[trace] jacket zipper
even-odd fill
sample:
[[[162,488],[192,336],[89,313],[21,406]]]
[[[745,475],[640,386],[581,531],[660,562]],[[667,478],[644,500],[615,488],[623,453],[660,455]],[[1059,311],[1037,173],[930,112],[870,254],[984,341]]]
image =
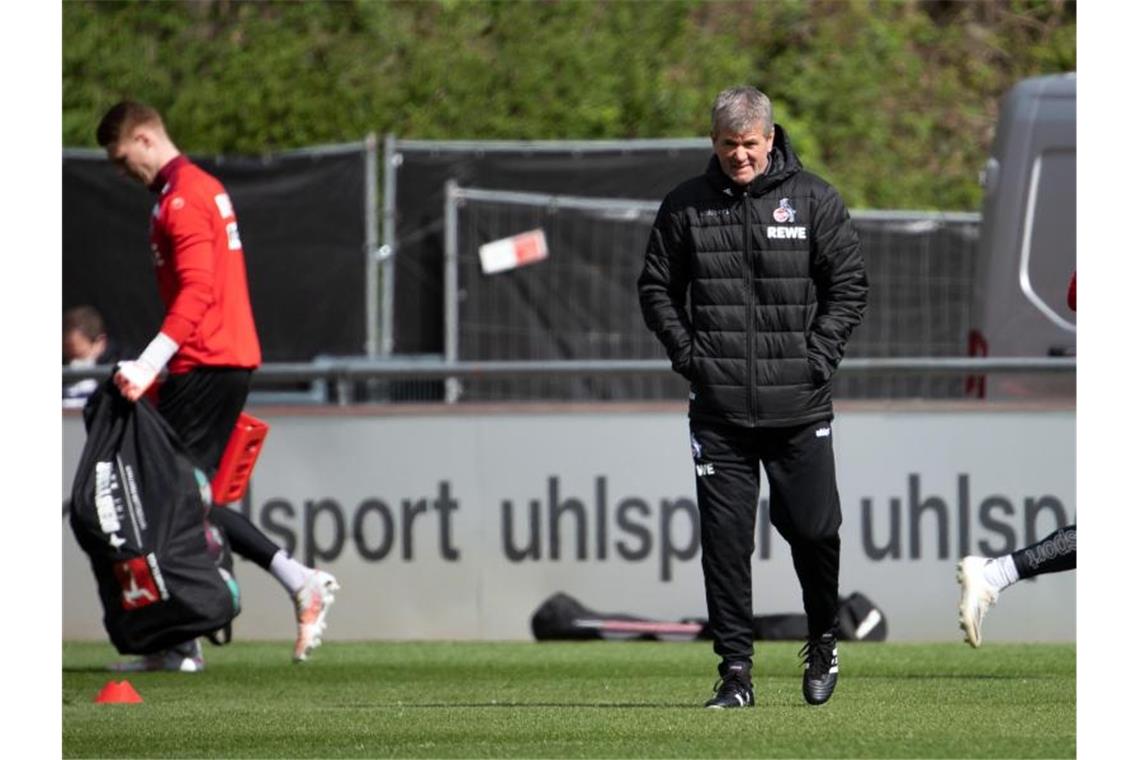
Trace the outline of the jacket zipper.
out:
[[[746,334],[747,346],[746,350],[747,364],[746,381],[747,385],[746,391],[748,423],[751,427],[754,423],[753,391],[755,384],[753,350],[755,327],[754,323],[755,301],[754,281],[752,265],[752,245],[749,194],[746,187],[742,192],[744,228],[744,248],[745,286],[748,294],[746,319],[747,329]]]

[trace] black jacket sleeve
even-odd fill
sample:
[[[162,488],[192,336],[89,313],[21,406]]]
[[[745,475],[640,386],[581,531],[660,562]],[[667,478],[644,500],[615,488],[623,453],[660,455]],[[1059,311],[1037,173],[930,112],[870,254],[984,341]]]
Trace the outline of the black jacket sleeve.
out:
[[[648,240],[643,269],[637,283],[642,314],[648,328],[653,331],[664,346],[671,361],[673,369],[688,379],[692,379],[692,333],[691,322],[685,306],[689,281],[688,256],[683,229],[683,212],[671,210],[670,198],[666,197],[659,210]]]
[[[808,336],[808,356],[813,374],[820,384],[829,380],[843,356],[850,333],[861,322],[867,305],[869,289],[859,239],[842,200],[833,188],[827,187],[814,216],[813,243],[811,270],[818,298],[818,307]]]

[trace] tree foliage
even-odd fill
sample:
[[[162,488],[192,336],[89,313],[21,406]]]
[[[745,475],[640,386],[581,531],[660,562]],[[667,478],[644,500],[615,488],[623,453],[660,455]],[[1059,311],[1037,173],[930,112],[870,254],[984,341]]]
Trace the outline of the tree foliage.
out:
[[[1076,4],[1044,0],[897,2],[854,0],[719,2],[680,0],[589,2],[560,1],[312,2],[92,2],[76,0],[63,5],[63,142],[70,146],[94,145],[94,127],[105,108],[126,96],[158,107],[180,146],[189,151],[253,153],[359,139],[369,132],[427,139],[577,139],[700,136],[707,134],[709,108],[717,91],[732,84],[753,83],[772,96],[776,113],[808,167],[837,184],[852,207],[977,209],[981,195],[976,178],[987,153],[1001,94],[1025,76],[1076,70]]]

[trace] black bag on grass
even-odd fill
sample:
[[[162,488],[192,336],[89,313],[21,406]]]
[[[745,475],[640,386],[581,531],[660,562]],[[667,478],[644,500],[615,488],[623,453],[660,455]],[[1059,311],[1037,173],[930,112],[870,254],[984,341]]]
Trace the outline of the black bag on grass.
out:
[[[841,600],[838,614],[839,622],[839,639],[851,641],[886,641],[888,630],[885,615],[870,599],[860,592],[854,592]]]
[[[684,620],[675,622],[653,620],[622,613],[597,612],[586,607],[576,599],[562,592],[558,592],[542,603],[532,616],[531,621],[532,632],[536,640],[624,640],[633,639],[663,641],[692,640],[701,637],[706,625],[703,621]]]
[[[205,634],[217,644],[229,639],[229,624],[240,611],[240,594],[232,572],[232,559],[224,533],[209,521],[210,487],[206,475],[192,464],[177,436],[148,401],[127,402],[108,379],[89,400],[83,412],[87,438],[73,485],[69,519],[77,541],[90,559],[104,611],[104,625],[112,642],[121,654],[150,654]]]
[[[712,639],[707,621],[697,618],[688,618],[674,622],[652,620],[623,613],[600,613],[586,607],[576,599],[559,591],[542,603],[531,618],[532,632],[536,640],[576,640],[609,639],[676,640]],[[862,593],[854,591],[850,596],[840,598],[838,614],[840,640],[884,641],[887,635],[887,621],[881,610]],[[803,612],[754,616],[752,621],[753,639],[772,641],[800,641],[806,639],[809,633],[807,616]]]
[[[844,641],[885,641],[887,636],[887,621],[881,610],[865,595],[857,591],[845,597],[840,597],[838,612],[838,639]],[[757,616],[753,618],[753,632],[755,640],[782,641],[804,640],[809,636],[808,618],[803,612]]]

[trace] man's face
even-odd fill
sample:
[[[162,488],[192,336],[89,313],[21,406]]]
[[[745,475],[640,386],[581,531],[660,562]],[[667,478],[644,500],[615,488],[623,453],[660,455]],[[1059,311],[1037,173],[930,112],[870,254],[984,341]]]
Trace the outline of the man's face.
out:
[[[739,133],[720,130],[713,137],[714,149],[723,172],[738,185],[746,185],[765,171],[774,138],[774,130],[765,138],[761,122]]]
[[[100,336],[94,340],[90,339],[79,328],[63,333],[63,342],[62,346],[64,362],[70,362],[74,360],[96,360],[106,346],[105,338]]]
[[[107,146],[106,150],[108,157],[116,166],[120,172],[137,180],[145,185],[149,185],[157,175],[158,167],[153,167],[152,148],[150,140],[138,129],[129,134],[123,135],[117,142]]]

